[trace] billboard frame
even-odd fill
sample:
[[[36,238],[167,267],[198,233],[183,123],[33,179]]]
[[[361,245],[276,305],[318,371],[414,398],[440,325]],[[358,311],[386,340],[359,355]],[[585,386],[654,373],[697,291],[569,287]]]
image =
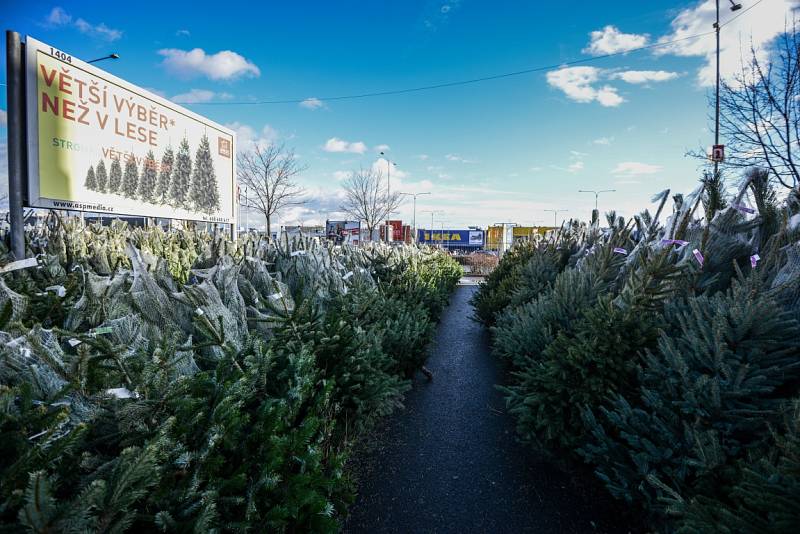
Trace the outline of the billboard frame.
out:
[[[42,53],[56,61],[132,93],[145,101],[164,107],[176,114],[201,124],[207,129],[230,137],[230,184],[223,184],[224,188],[231,187],[230,205],[225,208],[222,216],[205,216],[196,212],[178,218],[184,220],[230,225],[232,239],[236,239],[238,211],[236,164],[236,133],[211,120],[77,58],[30,36],[26,36],[25,43],[21,42],[19,33],[9,30],[5,33],[7,37],[7,74],[9,153],[9,204],[12,222],[12,245],[16,238],[16,227],[22,232],[21,216],[19,223],[15,224],[15,211],[21,212],[23,207],[96,213],[108,216],[125,215],[136,217],[171,219],[175,217],[145,213],[126,207],[118,211],[95,203],[83,203],[78,200],[45,198],[40,195],[38,105],[28,105],[38,101],[37,54]],[[15,147],[12,138],[19,144],[25,142],[28,146]],[[62,207],[55,203],[68,204]],[[16,256],[18,251],[13,247]]]

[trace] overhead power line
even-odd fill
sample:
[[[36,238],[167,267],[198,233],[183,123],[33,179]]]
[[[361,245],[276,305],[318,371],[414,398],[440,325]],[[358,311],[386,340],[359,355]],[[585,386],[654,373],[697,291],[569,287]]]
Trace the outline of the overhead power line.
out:
[[[714,30],[666,42],[655,43],[623,51],[594,56],[580,59],[494,75],[464,80],[400,89],[326,97],[312,97],[317,100],[325,102],[358,99],[381,96],[396,95],[471,84],[500,79],[587,63],[649,49],[663,47],[673,44],[714,34]],[[201,102],[194,105],[215,105],[219,106],[244,105],[291,104],[303,103],[311,97],[274,100],[264,100],[224,102]]]
[[[714,34],[715,30],[667,41],[659,42],[618,52],[609,53],[585,58],[494,75],[464,80],[454,81],[415,87],[354,94],[325,97],[312,97],[319,101],[325,102],[360,99],[373,97],[405,94],[450,87],[467,85],[517,76],[583,64],[646,50],[665,47],[685,41],[697,39]],[[235,105],[263,105],[286,104],[298,104],[310,99],[311,97],[267,100],[215,102],[201,102],[194,105],[228,106]],[[740,13],[719,26],[722,27],[732,22],[760,4],[764,0],[759,0]]]

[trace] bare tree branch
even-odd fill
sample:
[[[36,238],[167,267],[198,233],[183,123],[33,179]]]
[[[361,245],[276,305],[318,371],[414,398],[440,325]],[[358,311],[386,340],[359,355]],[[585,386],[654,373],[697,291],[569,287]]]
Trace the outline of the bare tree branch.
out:
[[[358,172],[354,172],[344,182],[345,198],[340,209],[351,217],[364,223],[371,239],[374,229],[394,211],[399,207],[402,196],[398,193],[389,194],[381,173],[372,169],[362,169]]]
[[[271,222],[274,215],[286,208],[304,203],[305,190],[294,181],[307,168],[298,163],[293,149],[288,149],[282,144],[271,144],[265,147],[254,144],[252,150],[238,154],[237,172],[240,187],[246,188],[246,198],[242,205],[256,210],[265,217],[267,234],[271,235]]]

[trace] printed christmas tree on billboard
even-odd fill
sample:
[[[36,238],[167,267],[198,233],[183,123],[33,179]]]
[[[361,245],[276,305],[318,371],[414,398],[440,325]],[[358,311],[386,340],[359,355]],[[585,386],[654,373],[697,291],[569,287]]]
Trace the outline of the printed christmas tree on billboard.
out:
[[[160,170],[156,187],[155,196],[156,202],[160,204],[165,204],[168,200],[170,182],[174,160],[174,154],[170,145],[166,149],[161,161]]]
[[[110,175],[108,187],[108,193],[118,193],[119,191],[122,179],[122,171],[120,162],[118,158],[113,158],[111,166]]]
[[[196,154],[192,178],[192,185],[190,191],[190,201],[193,207],[199,211],[208,214],[214,213],[219,210],[220,204],[218,187],[209,144],[208,137],[204,134],[202,138]]]
[[[106,188],[108,184],[108,177],[104,160],[101,159],[98,163],[96,169],[95,176],[95,180],[97,187],[96,191],[102,192],[106,192]]]
[[[154,155],[151,149],[147,154],[144,160],[141,174],[138,186],[138,196],[143,201],[151,203],[155,203],[155,199],[157,180],[157,163]]]
[[[87,172],[87,176],[84,184],[87,189],[92,190],[96,190],[97,186],[95,172],[92,166],[90,166]]]
[[[120,193],[126,197],[131,198],[136,198],[139,177],[138,176],[138,169],[135,157],[130,156],[126,161],[125,170],[122,180],[121,189]]]
[[[169,200],[171,205],[177,207],[186,207],[187,198],[187,194],[190,185],[192,164],[189,149],[188,141],[185,137],[181,143],[175,158],[169,191]]]

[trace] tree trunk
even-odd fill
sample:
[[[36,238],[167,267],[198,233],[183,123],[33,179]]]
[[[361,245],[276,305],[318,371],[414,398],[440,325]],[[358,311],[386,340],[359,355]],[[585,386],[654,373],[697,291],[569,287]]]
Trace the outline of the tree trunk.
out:
[[[266,231],[268,240],[271,240],[271,216],[268,214],[266,217]]]

